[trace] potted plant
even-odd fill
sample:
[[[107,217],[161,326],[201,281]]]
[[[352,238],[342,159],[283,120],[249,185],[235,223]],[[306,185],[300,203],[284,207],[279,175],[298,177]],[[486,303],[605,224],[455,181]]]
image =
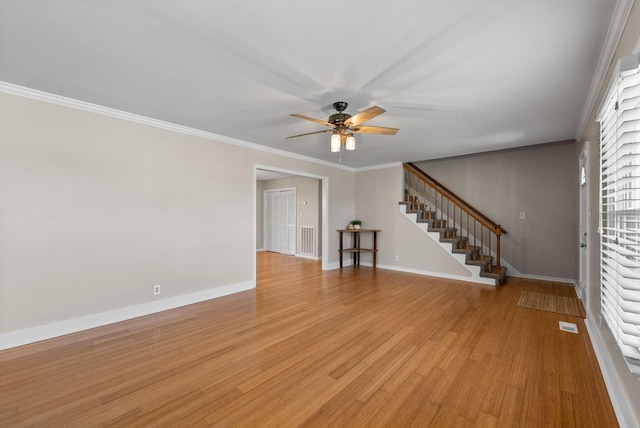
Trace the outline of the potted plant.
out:
[[[352,226],[352,228],[357,230],[361,228],[362,221],[355,219],[350,222],[350,226]]]

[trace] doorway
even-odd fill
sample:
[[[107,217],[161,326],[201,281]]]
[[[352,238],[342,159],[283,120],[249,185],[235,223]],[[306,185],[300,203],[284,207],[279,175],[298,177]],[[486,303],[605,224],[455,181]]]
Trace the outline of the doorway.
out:
[[[257,252],[265,250],[263,241],[264,234],[263,207],[264,203],[263,192],[264,186],[260,183],[265,175],[270,178],[297,177],[304,177],[316,181],[317,215],[317,228],[315,232],[317,247],[316,253],[313,258],[321,260],[322,270],[329,270],[333,267],[329,264],[329,196],[329,177],[264,165],[254,164],[254,247]],[[297,192],[296,197],[299,209],[296,216],[303,215],[305,219],[309,219],[306,213],[312,204],[303,193]],[[298,241],[296,246],[300,246],[301,252],[300,257],[305,257],[304,243]],[[256,258],[254,257],[253,274],[256,282]],[[292,186],[279,186],[283,188]],[[299,229],[296,233],[301,234]]]

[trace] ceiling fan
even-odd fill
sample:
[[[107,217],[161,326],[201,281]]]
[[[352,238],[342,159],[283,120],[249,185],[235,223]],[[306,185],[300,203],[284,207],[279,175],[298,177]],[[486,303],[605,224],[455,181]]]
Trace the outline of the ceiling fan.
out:
[[[298,114],[291,114],[291,116],[321,124],[329,127],[329,129],[290,136],[286,139],[322,133],[332,132],[331,141],[331,152],[339,152],[343,146],[347,150],[355,150],[355,138],[352,133],[363,133],[387,135],[394,135],[400,130],[396,128],[373,126],[363,126],[361,124],[382,114],[385,110],[377,106],[371,107],[352,116],[344,112],[349,104],[343,101],[333,102],[333,107],[339,112],[330,116],[328,121],[318,119]]]

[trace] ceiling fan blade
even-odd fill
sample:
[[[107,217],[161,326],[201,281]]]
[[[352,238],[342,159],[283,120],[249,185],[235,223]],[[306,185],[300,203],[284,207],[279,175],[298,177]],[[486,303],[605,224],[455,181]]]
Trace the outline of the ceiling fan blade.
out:
[[[301,119],[307,120],[310,121],[327,126],[334,128],[332,127],[334,127],[331,123],[318,119],[298,114],[291,114],[291,116]]]
[[[345,125],[350,126],[355,126],[374,118],[380,115],[386,111],[379,106],[373,106],[361,112],[356,114],[350,118],[345,121]]]
[[[388,135],[396,135],[399,130],[398,128],[394,128],[374,126],[357,126],[352,128],[352,132],[363,133],[375,134]]]
[[[326,130],[318,131],[301,134],[290,136],[285,139],[289,139],[304,136],[315,134],[330,132],[332,132],[332,130],[328,129]]]

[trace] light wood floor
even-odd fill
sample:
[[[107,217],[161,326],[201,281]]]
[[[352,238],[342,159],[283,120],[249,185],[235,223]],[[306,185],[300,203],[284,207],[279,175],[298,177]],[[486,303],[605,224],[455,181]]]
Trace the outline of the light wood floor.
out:
[[[258,253],[258,289],[40,343],[0,352],[0,426],[62,427],[121,426],[133,427],[250,426],[264,427],[311,426],[402,426],[609,427],[618,426],[582,319],[516,306],[522,290],[568,296],[574,295],[572,288],[564,284],[510,278],[499,288],[364,267],[322,272],[319,262],[268,253]],[[557,327],[560,320],[578,324],[579,334],[563,332]]]

